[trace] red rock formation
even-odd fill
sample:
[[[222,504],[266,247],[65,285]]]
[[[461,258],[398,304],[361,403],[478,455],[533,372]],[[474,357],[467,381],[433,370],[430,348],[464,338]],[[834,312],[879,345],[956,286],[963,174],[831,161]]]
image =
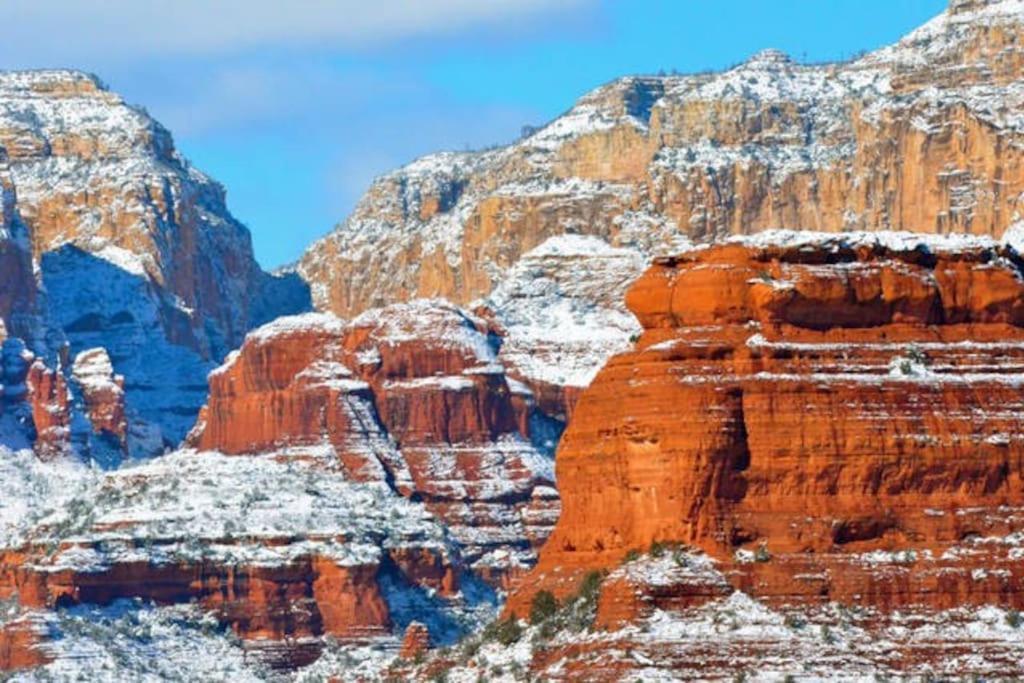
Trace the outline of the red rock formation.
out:
[[[423,592],[454,609],[464,601],[459,582],[466,565],[494,585],[504,585],[532,562],[558,511],[547,460],[528,442],[530,395],[510,392],[484,323],[459,309],[439,302],[419,302],[368,313],[347,325],[332,316],[315,314],[281,319],[251,334],[242,349],[210,377],[211,396],[190,439],[199,450],[166,456],[146,467],[113,472],[43,526],[28,528],[0,559],[0,596],[16,596],[23,607],[45,609],[82,602],[104,604],[126,597],[163,603],[197,602],[246,639],[278,643],[276,663],[294,667],[317,657],[323,635],[354,640],[390,634],[392,625],[387,595],[404,590]],[[72,373],[97,430],[113,431],[124,422],[115,400],[120,385],[101,349],[78,355]],[[43,399],[67,390],[62,374],[35,363],[25,384],[27,396],[40,396],[38,424],[43,424]],[[307,515],[317,534],[274,509],[277,498]],[[54,420],[69,413],[55,410],[45,414]],[[258,485],[264,478],[280,491]],[[374,506],[361,514],[357,505]],[[35,360],[26,351],[22,363]]]
[[[430,641],[430,633],[428,627],[421,623],[413,621],[409,624],[404,635],[399,657],[408,660],[412,660],[426,652],[429,647]]]
[[[253,333],[238,354],[210,377],[211,396],[189,441],[198,448],[239,455],[274,451],[283,448],[328,443],[350,478],[357,481],[387,481],[400,493],[423,500],[466,545],[464,554],[471,564],[484,560],[487,577],[499,584],[533,560],[531,548],[542,541],[553,522],[558,498],[548,494],[533,496],[536,487],[550,486],[543,457],[529,444],[529,414],[535,407],[530,397],[511,392],[482,321],[450,305],[437,302],[414,302],[367,313],[346,325],[332,316],[312,315],[280,320]]]
[[[197,603],[243,638],[266,651],[272,665],[292,667],[308,664],[319,655],[326,635],[351,643],[392,636],[392,600],[403,610],[403,595],[423,593],[438,601],[438,610],[458,610],[464,599],[459,590],[460,559],[441,525],[418,505],[410,503],[381,483],[354,483],[327,462],[308,462],[307,457],[327,459],[326,455],[285,454],[246,458],[187,451],[171,454],[136,467],[107,472],[37,524],[15,525],[0,556],[0,601],[15,600],[21,608],[41,611],[83,603],[105,605],[120,599],[135,599],[162,604]]]
[[[39,634],[30,622],[23,620],[0,624],[0,672],[13,671],[20,669],[30,669],[47,663],[48,659],[38,647],[39,641]]]
[[[929,247],[888,237],[798,238],[783,233],[764,240],[711,247],[657,262],[629,292],[627,302],[646,329],[635,350],[612,359],[582,398],[556,458],[563,512],[534,570],[508,608],[525,615],[531,595],[543,586],[563,595],[573,589],[584,569],[616,567],[629,550],[646,549],[653,541],[675,541],[697,546],[722,563],[730,584],[772,604],[857,603],[887,611],[921,603],[938,610],[971,603],[1024,607],[1024,571],[1017,560],[1018,511],[1024,504],[1021,467],[1024,394],[1024,282],[1019,255],[1009,247],[937,241]]]
[[[92,439],[92,435],[108,435],[116,441],[115,458],[119,458],[126,448],[128,428],[124,402],[124,378],[114,374],[106,351],[100,347],[78,355],[70,373],[66,373],[67,347],[62,349],[53,368],[26,347],[24,340],[13,337],[0,343],[0,428],[0,445],[16,447],[31,446],[40,458],[51,459],[65,455],[88,460],[90,456],[101,456],[99,449],[111,450],[109,445],[103,445]],[[76,425],[87,425],[86,430],[72,428]]]
[[[31,409],[32,420],[35,432],[34,448],[41,458],[50,459],[67,454],[70,449],[71,396],[65,378],[60,371],[47,368],[41,359],[34,359],[28,369],[24,380],[27,393],[26,397]]]
[[[21,607],[46,609],[83,603],[106,604],[121,598],[137,598],[162,604],[196,601],[248,640],[299,640],[328,635],[349,640],[385,634],[390,627],[390,613],[377,584],[378,565],[344,566],[320,556],[303,557],[285,565],[225,565],[214,561],[157,565],[149,562],[119,563],[98,571],[94,568],[41,570],[32,562],[32,551],[28,553],[6,553],[0,557],[0,598],[16,597]],[[282,663],[291,666],[303,666],[316,658],[320,649],[292,648]],[[12,630],[11,637],[27,638],[29,634]],[[11,668],[17,668],[17,658],[12,658]],[[5,669],[0,656],[0,670]]]

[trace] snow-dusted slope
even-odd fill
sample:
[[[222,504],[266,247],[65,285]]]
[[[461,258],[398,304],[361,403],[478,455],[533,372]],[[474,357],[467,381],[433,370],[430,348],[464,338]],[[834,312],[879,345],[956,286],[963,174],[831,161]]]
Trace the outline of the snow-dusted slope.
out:
[[[226,211],[223,188],[189,165],[175,150],[169,133],[141,109],[131,107],[92,76],[70,71],[0,72],[0,184],[3,188],[2,234],[19,238],[31,253],[36,273],[29,287],[36,289],[46,323],[27,330],[24,310],[9,321],[37,352],[53,354],[66,336],[74,352],[97,346],[107,347],[118,372],[125,375],[127,398],[133,430],[129,442],[136,454],[149,454],[181,440],[205,397],[205,374],[226,352],[239,344],[247,329],[282,312],[303,308],[302,286],[291,278],[274,278],[260,271],[253,258],[248,231]],[[10,317],[1,301],[0,317]],[[6,270],[0,280],[14,276]]]
[[[411,502],[382,482],[354,482],[344,474],[330,449],[284,449],[274,454],[241,457],[187,450],[112,472],[101,472],[71,461],[41,463],[30,451],[12,452],[0,447],[0,468],[7,496],[0,512],[0,630],[25,625],[36,634],[29,645],[51,662],[34,675],[166,678],[170,673],[151,659],[170,657],[187,677],[229,675],[258,680],[267,676],[267,664],[305,664],[325,654],[320,666],[337,665],[341,655],[348,671],[360,657],[382,666],[395,655],[403,628],[413,619],[429,624],[437,643],[449,642],[495,612],[494,592],[466,577],[456,591],[432,583],[433,562],[458,567],[459,551],[440,522],[420,503]],[[38,592],[41,585],[60,609],[53,611]],[[26,550],[25,563],[16,565],[19,547]],[[64,609],[80,601],[93,604]]]
[[[639,250],[625,247],[615,248],[595,236],[564,235],[551,238],[524,255],[482,304],[493,311],[504,332],[500,356],[514,374],[532,384],[581,388],[587,386],[608,357],[630,347],[630,336],[640,333],[639,324],[622,303],[626,288],[645,268],[646,260]]]

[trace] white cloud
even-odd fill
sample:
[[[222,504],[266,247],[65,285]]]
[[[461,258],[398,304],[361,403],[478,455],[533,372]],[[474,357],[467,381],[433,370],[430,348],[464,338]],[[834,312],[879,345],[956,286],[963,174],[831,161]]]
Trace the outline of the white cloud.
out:
[[[586,0],[3,0],[0,4],[0,25],[6,27],[0,46],[0,56],[7,63],[45,62],[47,66],[63,60],[123,59],[168,56],[205,56],[268,46],[289,47],[327,46],[334,49],[359,48],[399,39],[451,33],[480,25],[499,25],[577,6]]]
[[[178,137],[196,136],[223,130],[264,125],[301,126],[319,126],[317,119],[331,119],[379,104],[381,100],[403,101],[423,89],[399,74],[384,74],[353,67],[338,69],[310,60],[270,64],[210,60],[199,67],[161,70],[155,84],[146,69],[117,77],[114,89],[133,102],[140,102]]]

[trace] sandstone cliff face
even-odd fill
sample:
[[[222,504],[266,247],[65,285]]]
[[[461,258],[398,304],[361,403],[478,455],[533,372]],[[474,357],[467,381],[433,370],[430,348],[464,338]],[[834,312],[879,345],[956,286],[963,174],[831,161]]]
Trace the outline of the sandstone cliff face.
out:
[[[13,184],[4,164],[0,160],[0,274],[0,343],[9,335],[29,339],[39,344],[42,340],[42,326],[39,319],[39,305],[27,229],[20,220],[15,210]]]
[[[550,458],[531,443],[537,405],[526,386],[507,381],[497,355],[498,339],[484,320],[442,301],[419,301],[368,312],[347,323],[325,313],[286,317],[255,330],[210,378],[211,395],[184,450],[136,466],[100,473],[69,457],[54,463],[0,449],[0,475],[11,482],[11,500],[0,519],[0,600],[13,600],[22,619],[54,620],[54,610],[80,605],[112,605],[123,600],[166,606],[194,604],[237,633],[269,666],[308,667],[331,648],[367,643],[396,650],[411,622],[423,622],[411,648],[449,643],[494,612],[498,593],[529,568],[559,513]],[[48,369],[20,344],[28,378],[26,407],[40,431],[35,451],[50,458],[43,435],[53,431],[68,450],[76,438],[74,407],[90,418],[88,435],[112,448],[124,447],[121,381],[102,348],[79,353],[68,375]],[[40,648],[54,648],[44,629]]]
[[[448,526],[469,566],[497,585],[533,564],[534,550],[546,537],[558,513],[550,461],[530,441],[539,418],[530,389],[506,379],[496,354],[497,340],[484,321],[444,302],[418,301],[369,312],[346,324],[331,315],[317,314],[281,319],[252,333],[240,351],[211,377],[211,396],[189,441],[197,448],[244,456],[296,448],[323,448],[334,454],[337,464],[351,481],[385,483],[398,494],[420,500]]]
[[[423,296],[441,296],[464,306],[489,295],[517,270],[526,253],[553,237],[576,234],[597,237],[642,259],[679,250],[673,243],[687,238],[702,241],[774,228],[819,230],[908,230],[940,234],[955,231],[998,237],[1020,217],[1018,198],[1024,189],[1018,111],[1022,103],[1021,43],[1024,15],[1015,0],[959,4],[894,45],[844,65],[804,66],[775,51],[765,51],[727,72],[709,75],[623,78],[584,96],[570,112],[508,147],[477,153],[445,153],[426,157],[377,180],[350,215],[333,233],[311,246],[296,268],[311,286],[316,307],[347,317],[376,306]],[[609,355],[598,342],[569,361],[581,364],[598,357],[593,373]]]
[[[574,590],[586,570],[615,569],[629,553],[664,543],[679,543],[704,552],[720,577],[703,589],[700,582],[670,581],[659,589],[636,577],[609,577],[597,619],[609,628],[633,624],[658,612],[683,613],[739,590],[772,609],[822,610],[836,604],[857,605],[875,615],[858,623],[876,635],[893,624],[889,616],[902,609],[926,621],[954,609],[1020,609],[1024,602],[1019,543],[1021,412],[1024,359],[1024,278],[1017,250],[984,239],[944,239],[886,233],[837,236],[773,232],[658,260],[630,290],[627,302],[645,328],[634,351],[614,357],[584,393],[558,450],[557,469],[563,511],[536,567],[509,602],[508,610],[525,616],[534,593],[545,588],[563,596]],[[994,650],[981,658],[1000,671]],[[945,655],[916,653],[924,663]]]
[[[262,273],[253,259],[248,231],[227,212],[222,188],[190,166],[175,150],[169,133],[141,110],[128,106],[93,77],[72,71],[0,73],[0,259],[5,266],[0,277],[0,318],[38,354],[52,356],[66,337],[74,353],[98,346],[107,347],[117,371],[126,376],[127,403],[137,425],[127,436],[134,452],[150,455],[183,438],[205,396],[204,375],[255,326],[283,312],[302,310],[301,285]],[[15,235],[29,256],[15,264],[4,238]],[[32,329],[25,329],[36,298],[36,312],[46,318]],[[35,292],[45,287],[45,299]],[[11,301],[23,310],[12,311]]]
[[[440,644],[458,636],[478,611],[491,612],[487,594],[462,592],[463,559],[444,528],[424,506],[397,495],[385,482],[352,481],[333,453],[321,448],[294,447],[263,455],[229,456],[214,452],[179,451],[142,465],[106,472],[91,470],[70,459],[62,465],[40,463],[34,454],[0,451],[10,497],[0,521],[0,598],[19,618],[47,623],[57,610],[82,605],[108,605],[127,600],[132,610],[141,605],[197,605],[260,652],[259,659],[274,667],[306,666],[322,653],[329,637],[339,644],[396,640],[413,617],[430,622]],[[52,629],[37,634],[44,651],[52,651]]]

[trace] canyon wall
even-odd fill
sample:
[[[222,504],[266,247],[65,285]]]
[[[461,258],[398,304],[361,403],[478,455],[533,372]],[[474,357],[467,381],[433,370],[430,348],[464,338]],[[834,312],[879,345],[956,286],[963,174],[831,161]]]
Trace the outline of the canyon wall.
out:
[[[772,232],[659,259],[631,288],[626,301],[645,329],[633,351],[613,357],[581,397],[555,460],[563,511],[534,569],[511,597],[505,611],[525,617],[538,590],[550,590],[559,598],[575,592],[588,570],[611,571],[656,547],[682,548],[710,559],[717,580],[654,582],[642,573],[606,583],[597,621],[617,630],[658,612],[683,613],[739,591],[769,608],[819,610],[838,604],[855,605],[876,615],[861,627],[874,629],[899,610],[937,621],[944,611],[992,606],[1005,610],[1024,608],[1024,576],[1020,570],[1021,410],[1024,392],[1024,262],[1014,248],[980,238],[936,238],[890,233],[827,234]]]
[[[196,448],[244,456],[302,447],[328,448],[349,480],[386,483],[398,495],[422,501],[450,530],[470,568],[498,586],[532,566],[536,550],[557,518],[558,502],[553,486],[552,462],[537,441],[547,435],[536,427],[545,419],[528,387],[506,378],[496,353],[497,339],[485,321],[442,301],[418,301],[371,311],[347,323],[325,313],[277,320],[251,334],[240,351],[211,376],[211,397],[188,441]]]
[[[586,234],[646,257],[674,251],[673,240],[688,238],[702,241],[774,228],[821,230],[910,230],[931,233],[964,232],[998,237],[1019,218],[1018,196],[1024,188],[1019,122],[1013,113],[1021,104],[1021,43],[1024,21],[1015,2],[993,1],[953,7],[895,44],[844,64],[802,65],[770,49],[723,73],[622,78],[583,96],[570,111],[510,145],[476,153],[445,153],[425,157],[376,180],[349,218],[308,250],[296,268],[310,284],[317,307],[345,316],[398,300],[439,295],[464,305],[489,294],[527,252],[552,236]],[[389,278],[374,276],[386,268]]]
[[[210,378],[211,394],[183,450],[145,463],[104,473],[79,471],[76,459],[28,466],[52,477],[51,465],[72,477],[72,484],[27,507],[26,514],[6,521],[0,558],[0,599],[16,602],[18,613],[34,614],[79,605],[110,605],[121,599],[167,605],[196,604],[232,629],[272,667],[296,668],[312,664],[330,643],[384,642],[418,622],[420,646],[449,644],[496,609],[498,594],[529,569],[559,514],[550,455],[534,443],[536,425],[545,421],[528,387],[506,377],[497,355],[498,339],[485,320],[442,301],[419,301],[368,312],[347,323],[327,313],[284,317],[255,330]],[[78,354],[72,371],[94,434],[117,446],[125,423],[116,401],[122,384],[101,349]],[[62,374],[31,364],[52,390],[29,393],[73,399]],[[6,454],[11,480],[26,478],[21,455]],[[64,420],[68,413],[42,402],[40,412]],[[30,374],[27,386],[43,385]],[[43,633],[40,648],[52,647]]]
[[[175,149],[169,132],[140,109],[131,107],[92,76],[72,71],[30,71],[0,73],[0,259],[4,266],[0,280],[0,317],[11,335],[22,337],[33,352],[52,361],[67,340],[73,353],[104,346],[118,373],[124,375],[129,424],[125,437],[133,454],[152,455],[180,442],[205,399],[205,376],[228,351],[238,346],[249,329],[280,314],[306,309],[305,287],[293,277],[263,274],[254,260],[248,231],[227,212],[223,188],[190,166]]]

